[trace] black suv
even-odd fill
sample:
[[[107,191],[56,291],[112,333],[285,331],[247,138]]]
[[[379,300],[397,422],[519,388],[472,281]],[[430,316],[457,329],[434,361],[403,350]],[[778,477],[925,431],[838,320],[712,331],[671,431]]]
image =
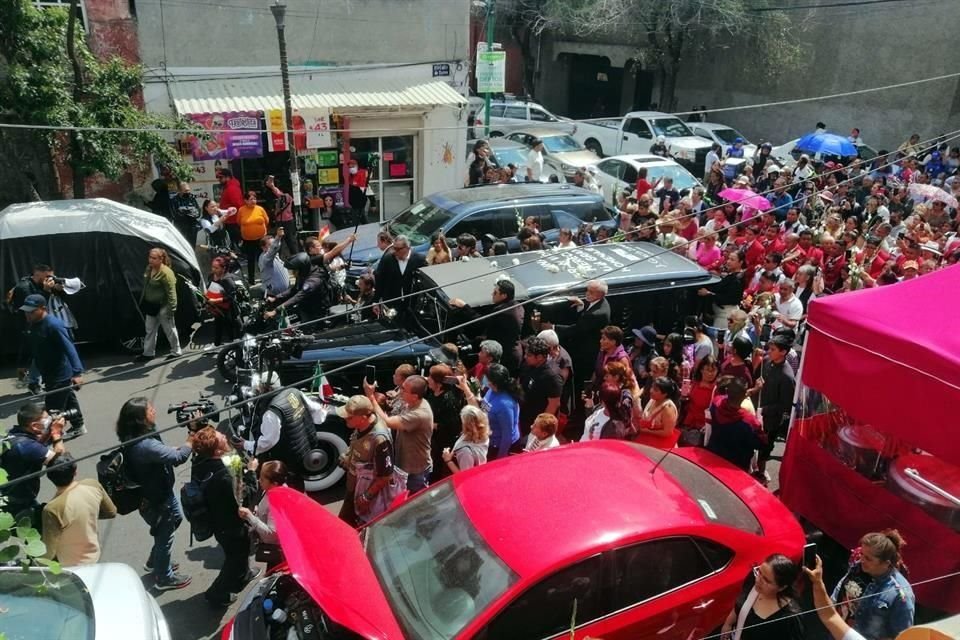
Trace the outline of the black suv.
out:
[[[310,378],[319,362],[325,373],[371,356],[381,389],[392,388],[392,371],[401,363],[413,363],[419,370],[430,364],[430,350],[445,342],[455,342],[468,353],[480,324],[460,330],[453,329],[465,320],[461,311],[448,305],[451,298],[460,298],[481,314],[492,305],[491,295],[495,281],[506,276],[515,284],[516,302],[524,303],[527,321],[524,333],[534,333],[528,321],[534,311],[540,311],[542,319],[564,324],[574,321],[568,296],[583,296],[589,279],[601,278],[607,283],[613,323],[627,330],[652,323],[662,333],[667,333],[696,308],[696,289],[717,282],[717,278],[686,258],[649,243],[612,243],[582,247],[531,252],[430,266],[420,270],[417,285],[421,293],[414,297],[413,313],[400,320],[381,319],[337,328],[297,341],[299,346],[280,363],[279,372],[283,384],[292,384]],[[356,392],[367,370],[357,365],[329,375],[331,383],[346,393]]]

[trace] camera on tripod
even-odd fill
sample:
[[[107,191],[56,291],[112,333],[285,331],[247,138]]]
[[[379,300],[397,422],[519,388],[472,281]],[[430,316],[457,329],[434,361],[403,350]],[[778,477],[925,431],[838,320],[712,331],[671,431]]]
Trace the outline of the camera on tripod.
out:
[[[176,413],[176,419],[178,423],[186,422],[194,420],[194,414],[199,411],[204,417],[196,421],[200,424],[194,425],[191,423],[188,427],[191,431],[195,431],[211,424],[219,422],[218,406],[209,398],[201,395],[200,400],[193,402],[185,402],[172,404],[168,406],[167,414]]]

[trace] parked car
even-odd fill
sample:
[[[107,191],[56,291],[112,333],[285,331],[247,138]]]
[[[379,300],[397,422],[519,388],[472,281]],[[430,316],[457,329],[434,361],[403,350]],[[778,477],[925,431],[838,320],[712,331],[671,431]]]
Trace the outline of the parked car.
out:
[[[594,165],[597,170],[596,177],[605,199],[615,205],[617,194],[628,188],[633,189],[636,185],[638,168],[647,168],[647,180],[652,184],[665,177],[672,177],[674,186],[682,195],[686,195],[692,188],[701,184],[691,173],[674,161],[650,154],[637,154],[616,156],[603,159]]]
[[[623,441],[595,441],[497,460],[466,471],[429,488],[357,531],[305,495],[283,487],[270,493],[271,510],[287,564],[255,585],[222,635],[225,640],[250,640],[269,637],[298,637],[296,629],[324,629],[330,638],[424,638],[470,640],[555,639],[592,636],[612,640],[678,640],[707,637],[719,630],[741,590],[744,578],[771,553],[780,552],[800,562],[805,537],[799,524],[778,499],[738,468],[700,448],[683,448],[671,453]],[[506,499],[505,488],[524,486],[532,478],[548,480],[549,488]],[[265,613],[273,608],[296,613],[277,625]]]
[[[509,164],[513,164],[518,169],[518,176],[522,179],[525,174],[529,149],[526,145],[516,141],[501,137],[486,139],[493,153],[493,157],[489,159],[496,167],[505,167]],[[544,172],[548,178],[553,175],[560,177],[564,174],[559,166],[551,159],[545,158]],[[469,158],[476,140],[470,140],[467,144]]]
[[[487,245],[491,238],[506,240],[511,251],[519,251],[519,243],[515,236],[524,217],[532,215],[538,216],[541,229],[548,241],[556,241],[561,227],[577,227],[583,222],[613,225],[613,212],[603,204],[602,196],[569,185],[516,183],[479,186],[435,193],[416,203],[383,225],[375,223],[358,226],[357,239],[352,249],[345,252],[345,258],[350,260],[350,273],[354,277],[377,262],[382,254],[376,243],[377,234],[383,227],[394,236],[402,234],[408,237],[414,252],[426,255],[432,234],[441,231],[453,246],[460,233],[470,233]],[[354,230],[346,228],[328,236],[338,242],[346,238]]]
[[[773,147],[770,155],[782,165],[794,165],[803,153],[795,148],[800,139],[798,138],[789,141],[781,145]],[[858,153],[858,157],[865,162],[869,162],[875,159],[879,155],[877,149],[865,144],[856,145]],[[818,158],[825,161],[828,158]],[[816,154],[807,154],[812,156]]]
[[[680,118],[666,113],[649,111],[636,111],[627,114],[621,118],[614,118],[586,123],[580,122],[574,137],[586,147],[601,157],[608,155],[649,153],[658,136],[663,135],[670,156],[687,169],[701,174],[706,157],[713,141],[696,136]]]
[[[530,148],[536,139],[542,140],[544,147],[544,154],[545,161],[549,161],[554,165],[559,165],[563,177],[570,182],[577,170],[601,160],[596,154],[585,148],[571,135],[549,129],[537,128],[529,128],[511,133],[505,138],[524,144]]]
[[[321,333],[281,360],[277,370],[284,386],[310,379],[319,362],[332,385],[348,395],[359,388],[365,372],[358,367],[336,370],[364,358],[375,358],[365,364],[373,366],[381,388],[391,388],[392,371],[400,364],[409,363],[422,370],[431,364],[430,350],[445,342],[457,343],[466,352],[475,344],[475,330],[452,330],[466,319],[460,311],[449,307],[449,299],[460,298],[481,314],[493,304],[490,296],[495,282],[505,275],[515,284],[516,301],[525,304],[526,318],[538,311],[543,319],[564,325],[576,321],[567,296],[584,294],[588,278],[601,277],[609,284],[607,298],[611,306],[611,321],[627,330],[653,323],[663,334],[672,331],[683,316],[694,311],[696,289],[717,282],[717,278],[684,257],[671,252],[662,253],[658,246],[647,243],[608,243],[563,250],[548,250],[428,266],[419,271],[412,313],[337,328]],[[533,328],[527,325],[524,332],[533,333]]]
[[[19,567],[0,567],[0,629],[9,639],[54,640],[80,639],[89,640],[170,640],[171,636],[164,615],[154,599],[145,589],[139,575],[128,565],[117,563],[100,563],[78,567],[66,568],[56,574],[45,568],[33,567],[25,571]]]
[[[502,136],[519,129],[530,127],[545,127],[553,130],[573,134],[576,130],[578,125],[570,120],[555,115],[538,103],[515,99],[496,99],[491,101],[490,118],[490,137]],[[475,137],[481,137],[484,131],[485,123],[485,109],[482,104],[475,113],[473,121],[474,133]]]
[[[694,134],[698,136],[720,144],[725,152],[728,148],[732,146],[737,138],[741,138],[744,142],[744,158],[752,158],[755,154],[757,150],[757,145],[750,143],[744,135],[735,129],[726,125],[716,123],[698,122],[687,124]]]

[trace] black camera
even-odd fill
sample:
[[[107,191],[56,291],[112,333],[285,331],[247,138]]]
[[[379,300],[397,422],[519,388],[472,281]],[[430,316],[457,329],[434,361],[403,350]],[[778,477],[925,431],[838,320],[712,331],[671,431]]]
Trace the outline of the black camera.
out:
[[[211,399],[201,396],[200,400],[193,402],[185,402],[172,404],[168,406],[167,414],[176,412],[176,419],[178,423],[187,422],[193,420],[193,415],[199,411],[204,417],[200,419],[198,426],[189,425],[190,430],[197,430],[210,424],[219,422],[218,406]]]
[[[64,421],[72,421],[81,416],[80,410],[76,408],[61,411],[57,410],[49,410],[48,413],[54,421],[62,418]]]

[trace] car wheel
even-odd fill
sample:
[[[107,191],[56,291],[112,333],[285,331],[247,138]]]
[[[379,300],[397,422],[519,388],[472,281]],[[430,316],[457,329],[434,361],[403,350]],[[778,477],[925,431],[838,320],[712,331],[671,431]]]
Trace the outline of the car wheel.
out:
[[[602,158],[603,156],[602,147],[599,142],[593,139],[588,139],[584,144],[585,148],[590,151],[594,153],[598,156]]]
[[[216,366],[218,371],[227,382],[235,382],[237,378],[237,374],[238,364],[241,357],[240,346],[233,345],[222,348],[217,356]]]
[[[317,468],[313,470],[304,479],[305,490],[309,492],[319,492],[332,487],[341,481],[346,475],[345,470],[339,466],[339,459],[348,449],[348,443],[337,434],[325,431],[316,431],[317,446],[314,451]]]

